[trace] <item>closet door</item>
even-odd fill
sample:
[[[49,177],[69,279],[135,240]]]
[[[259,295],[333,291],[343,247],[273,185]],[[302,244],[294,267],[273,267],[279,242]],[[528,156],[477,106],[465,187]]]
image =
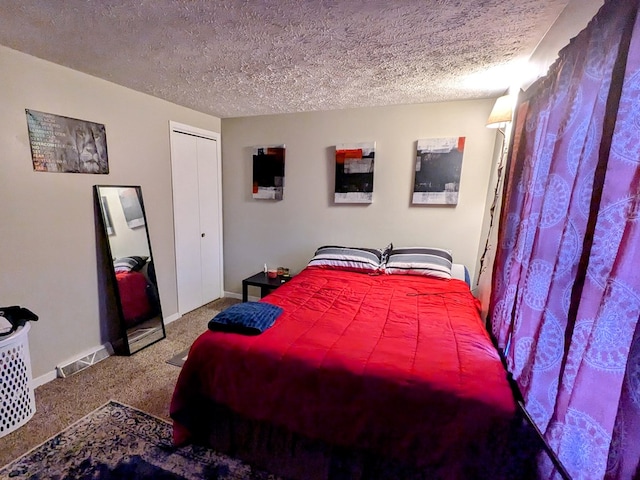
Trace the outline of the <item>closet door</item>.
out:
[[[216,180],[216,184],[220,184],[218,175],[219,161],[217,153],[218,141],[208,139],[196,138],[198,159],[198,180],[200,233],[200,245],[202,272],[201,280],[202,290],[202,301],[201,305],[212,301],[222,296],[221,263],[221,257],[220,253],[222,244],[221,229],[221,205],[219,193],[220,188],[213,188],[212,179]]]
[[[223,295],[222,276],[222,223],[221,200],[221,171],[219,157],[219,135],[171,122],[171,145],[176,267],[178,302],[179,313],[184,314],[209,302]]]

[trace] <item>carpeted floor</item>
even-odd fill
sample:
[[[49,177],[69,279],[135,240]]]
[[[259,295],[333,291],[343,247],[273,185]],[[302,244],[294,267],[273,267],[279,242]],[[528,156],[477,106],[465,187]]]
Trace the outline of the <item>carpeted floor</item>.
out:
[[[167,360],[167,363],[178,367],[182,367],[188,356],[189,348],[186,349]]]
[[[0,478],[13,478],[17,480],[74,479],[112,480],[120,479],[193,480],[205,479],[218,480],[279,480],[277,477],[205,447],[190,445],[179,448],[172,446],[172,429],[170,423],[118,402],[111,401],[83,418],[16,461],[0,469]]]
[[[234,299],[220,299],[185,315],[167,326],[167,338],[129,357],[112,356],[78,373],[64,379],[59,378],[35,389],[36,413],[27,424],[0,439],[0,466],[7,464],[43,442],[112,399],[133,407],[163,419],[169,420],[169,406],[172,394],[180,369],[168,363],[168,359],[188,348],[198,335],[206,330],[208,321],[219,311],[239,301]]]

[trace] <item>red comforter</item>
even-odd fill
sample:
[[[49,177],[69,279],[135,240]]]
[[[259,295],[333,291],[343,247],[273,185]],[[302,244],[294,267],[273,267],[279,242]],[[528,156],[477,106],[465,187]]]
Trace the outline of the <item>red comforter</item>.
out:
[[[190,441],[194,427],[175,420],[185,418],[197,419],[208,400],[218,402],[251,419],[268,421],[300,434],[339,445],[360,447],[417,464],[456,462],[460,455],[487,455],[489,442],[504,434],[514,414],[515,406],[503,367],[480,320],[477,303],[464,282],[403,275],[370,275],[317,268],[308,268],[262,300],[282,307],[284,312],[270,329],[257,336],[207,331],[194,342],[177,383],[171,406],[171,414],[174,419],[174,440],[178,444]]]
[[[145,276],[141,272],[135,271],[129,272],[120,272],[116,273],[116,277],[124,319],[127,327],[131,327],[149,318],[152,310],[147,293],[148,282]]]

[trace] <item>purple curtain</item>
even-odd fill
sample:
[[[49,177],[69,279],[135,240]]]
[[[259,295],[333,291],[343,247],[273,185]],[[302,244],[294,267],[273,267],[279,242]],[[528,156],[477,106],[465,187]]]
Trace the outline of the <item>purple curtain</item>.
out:
[[[493,280],[490,313],[493,333],[523,394],[527,409],[551,446],[574,479],[632,478],[636,473],[640,452],[640,257],[640,28],[637,19],[638,1],[607,1],[588,26],[564,49],[546,77],[532,86],[521,98],[516,111],[513,142],[510,151]],[[555,478],[552,463],[541,459],[541,470],[546,478]]]

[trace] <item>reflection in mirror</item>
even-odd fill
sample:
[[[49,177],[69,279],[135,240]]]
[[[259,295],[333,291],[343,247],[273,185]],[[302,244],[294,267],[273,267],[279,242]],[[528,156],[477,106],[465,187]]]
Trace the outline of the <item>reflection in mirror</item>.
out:
[[[166,337],[160,304],[155,270],[148,233],[141,186],[105,186],[95,185],[94,190],[94,198],[101,214],[100,219],[105,240],[103,244],[108,248],[107,256],[111,261],[109,274],[115,287],[115,297],[120,320],[121,339],[114,343],[114,351],[130,355]]]

